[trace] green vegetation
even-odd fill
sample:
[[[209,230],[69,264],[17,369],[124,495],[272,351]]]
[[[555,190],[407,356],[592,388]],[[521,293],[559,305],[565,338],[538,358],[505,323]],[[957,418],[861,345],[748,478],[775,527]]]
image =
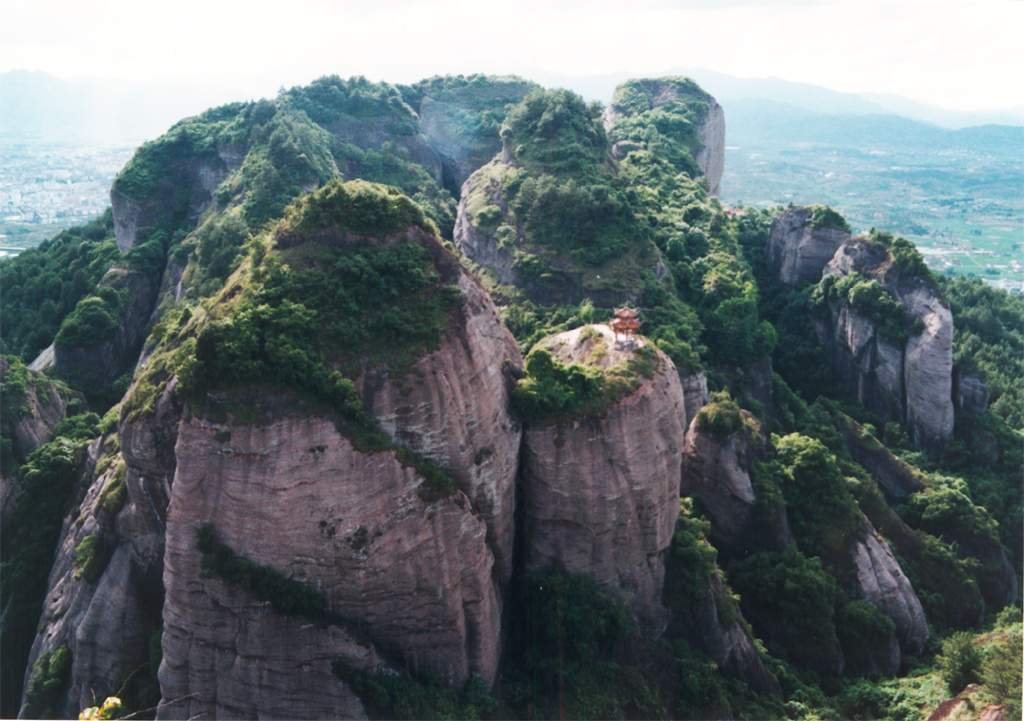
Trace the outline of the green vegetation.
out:
[[[0,352],[14,354],[29,362],[53,340],[63,320],[76,306],[81,299],[94,291],[99,281],[119,255],[114,241],[112,216],[109,210],[92,223],[62,232],[51,240],[0,263],[0,315],[4,319],[0,332]]]
[[[740,242],[749,234],[742,219],[730,220],[717,201],[710,198],[703,184],[695,180],[686,139],[660,135],[652,124],[649,136],[639,142],[642,149],[631,151],[620,164],[621,172],[628,180],[639,226],[649,231],[671,273],[672,282],[682,304],[696,309],[700,325],[686,320],[684,314],[674,323],[684,331],[678,334],[692,349],[704,353],[716,365],[737,366],[751,362],[770,352],[775,344],[775,330],[759,318],[759,293],[748,263],[742,254]],[[644,122],[648,113],[669,113],[669,106],[661,106],[658,110],[630,118],[636,122]],[[691,360],[680,365],[697,367]]]
[[[202,574],[219,578],[246,591],[259,600],[270,604],[276,612],[288,616],[299,616],[315,622],[329,622],[333,615],[327,608],[326,597],[312,586],[284,575],[272,567],[257,563],[238,554],[218,538],[215,528],[210,524],[204,524],[197,531],[196,538],[201,557]]]
[[[85,536],[75,547],[73,557],[73,562],[75,569],[74,574],[76,578],[80,578],[90,583],[97,581],[102,574],[110,557],[109,550],[101,537],[94,533]]]
[[[902,237],[896,236],[889,233],[872,229],[869,235],[870,242],[887,248],[894,267],[899,271],[901,279],[916,279],[924,282],[935,287],[936,281],[927,266],[921,254],[911,242]]]
[[[513,641],[519,650],[508,657],[518,660],[508,672],[508,688],[505,697],[516,717],[527,717],[526,710],[532,708],[534,718],[559,718],[600,719],[633,717],[656,718],[662,715],[657,692],[636,666],[619,662],[629,642],[637,637],[637,630],[628,611],[622,604],[599,589],[589,577],[549,573],[527,577],[521,585],[517,602],[523,613],[520,637]]]
[[[91,440],[99,434],[99,427],[100,417],[95,413],[87,412],[64,418],[57,426],[54,431],[54,436],[63,436],[71,440]]]
[[[885,654],[893,638],[895,628],[892,620],[869,602],[862,600],[852,600],[843,605],[836,618],[836,630],[843,651],[848,673],[854,675],[860,670],[873,668],[874,664],[873,659]]]
[[[709,433],[719,439],[723,440],[744,427],[743,417],[740,407],[729,395],[727,391],[721,391],[714,394],[711,401],[701,408],[697,416],[697,425],[699,430]]]
[[[71,667],[71,652],[67,646],[63,645],[41,654],[33,665],[25,696],[25,716],[29,718],[62,718],[62,695],[68,683]]]
[[[472,721],[492,717],[498,702],[490,693],[486,684],[476,677],[471,678],[461,689],[451,688],[436,678],[428,676],[416,676],[408,673],[388,674],[354,670],[339,660],[333,664],[334,671],[360,698],[367,708],[371,719],[397,719],[451,721],[465,720]]]
[[[857,533],[860,527],[860,513],[855,499],[834,455],[819,440],[795,433],[783,437],[773,436],[774,460],[759,467],[775,481],[785,496],[790,523],[798,544],[804,552],[822,556],[826,561],[837,560],[842,557],[849,539]]]
[[[310,240],[323,231],[333,235],[347,231],[358,235],[384,238],[414,226],[435,234],[437,229],[427,220],[419,206],[396,189],[363,181],[352,181],[347,183],[333,182],[316,192],[302,197],[290,206],[276,229],[277,240],[283,244],[291,235]]]
[[[1014,718],[1021,713],[1022,693],[1022,675],[1021,652],[1023,642],[1020,621],[1019,608],[1010,607],[1017,625],[996,631],[995,639],[985,651],[982,662],[981,679],[989,696],[997,703],[1007,705],[1006,718]]]
[[[812,206],[811,223],[812,228],[819,229],[830,229],[841,230],[849,232],[850,227],[845,218],[829,206],[817,205]]]
[[[698,126],[705,120],[713,99],[694,82],[686,78],[661,78],[654,80],[634,80],[621,84],[614,93],[611,105],[612,111],[621,116],[611,130],[611,141],[631,141],[645,146],[648,150],[665,159],[688,174],[692,178],[696,178],[700,170],[694,159],[702,146],[698,137]]]
[[[83,298],[65,319],[54,341],[59,345],[68,347],[79,346],[93,346],[112,339],[120,325],[119,318],[125,299],[122,293],[111,287],[101,286],[96,289],[96,294]]]
[[[2,559],[0,566],[0,605],[5,609],[4,622],[0,629],[0,646],[4,660],[1,676],[2,684],[3,715],[14,715],[21,688],[24,668],[34,636],[47,586],[48,573],[39,571],[50,567],[67,505],[75,489],[85,453],[85,444],[64,438],[58,438],[34,450],[20,470],[21,477],[14,493],[13,508],[8,519],[0,529],[0,552]]]
[[[319,78],[308,86],[292,88],[283,94],[282,99],[286,106],[304,112],[314,122],[325,127],[355,133],[368,130],[383,130],[398,137],[414,135],[417,131],[415,113],[405,102],[399,90],[393,86],[383,83],[374,83],[361,76],[343,79],[336,75]]]
[[[983,377],[990,391],[990,411],[1018,431],[1024,429],[1024,385],[1019,380],[1024,377],[1024,298],[990,287],[979,279],[942,280],[941,285],[950,302],[956,326],[954,341],[954,358],[957,365],[963,372],[977,372]]]
[[[608,143],[600,119],[600,106],[586,104],[581,97],[567,90],[538,90],[529,94],[509,111],[500,132],[503,143],[517,161],[530,168],[561,176],[593,173],[596,169],[608,165]]]
[[[980,680],[981,660],[981,654],[975,646],[972,634],[964,632],[956,632],[943,641],[941,654],[935,658],[943,679],[951,695],[956,695],[971,683],[976,683]]]
[[[187,370],[185,387],[197,390],[244,383],[274,383],[318,395],[343,418],[349,431],[367,447],[383,447],[374,421],[366,415],[353,384],[328,362],[355,362],[368,356],[398,369],[434,346],[443,335],[460,296],[455,288],[443,281],[425,246],[410,243],[388,246],[368,243],[342,246],[320,246],[298,249],[293,257],[268,256],[253,272],[254,283],[242,293],[229,314],[204,326],[197,338],[194,364]],[[316,194],[336,202],[333,185]]]
[[[99,504],[102,509],[111,514],[115,514],[119,512],[123,506],[127,498],[127,489],[125,481],[126,466],[123,460],[119,460],[113,476],[106,484],[101,492]]]
[[[664,596],[665,602],[674,615],[692,620],[682,624],[687,632],[693,630],[691,626],[696,617],[693,612],[708,597],[714,605],[723,627],[742,622],[737,597],[727,588],[724,575],[718,564],[718,552],[709,540],[710,522],[695,513],[692,500],[684,497],[681,501],[681,513],[674,532],[666,569]],[[723,589],[722,593],[716,593],[713,588],[718,585]]]
[[[548,422],[573,417],[600,416],[619,400],[633,391],[647,378],[653,377],[659,362],[655,351],[647,345],[633,350],[628,361],[605,368],[594,367],[578,363],[565,364],[559,361],[545,347],[536,347],[526,358],[525,377],[518,381],[511,398],[513,411],[521,418],[534,422]],[[595,345],[603,348],[603,339],[599,334]]]
[[[892,341],[900,343],[906,340],[912,331],[916,331],[901,303],[888,292],[877,280],[863,277],[855,272],[841,277],[831,276],[824,277],[812,293],[812,298],[818,303],[832,302],[847,303],[851,309],[874,323],[880,334]]]
[[[740,595],[743,612],[773,654],[826,676],[837,674],[842,656],[836,627],[835,608],[839,597],[835,581],[826,572],[819,559],[808,557],[791,548],[783,552],[758,552],[730,566],[728,572],[730,582]]]

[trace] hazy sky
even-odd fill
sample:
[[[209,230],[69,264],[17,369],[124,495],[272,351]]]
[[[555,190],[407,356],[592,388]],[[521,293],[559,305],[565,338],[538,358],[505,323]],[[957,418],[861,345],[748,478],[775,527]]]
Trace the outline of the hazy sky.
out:
[[[303,83],[328,72],[401,82],[440,73],[479,72],[533,74],[655,73],[678,67],[702,67],[744,77],[772,76],[849,91],[891,93],[954,109],[987,110],[1024,105],[1022,42],[1024,0],[628,0],[508,0],[499,3],[480,0],[246,0],[0,0],[0,70],[33,69],[68,78],[84,77],[167,82],[236,89],[238,97],[273,94],[279,86]]]

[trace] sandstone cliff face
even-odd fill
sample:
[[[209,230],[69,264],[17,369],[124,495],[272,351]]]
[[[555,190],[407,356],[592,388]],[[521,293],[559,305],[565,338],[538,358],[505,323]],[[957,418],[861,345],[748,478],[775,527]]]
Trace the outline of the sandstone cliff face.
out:
[[[322,680],[330,678],[333,657],[373,669],[379,658],[352,642],[357,633],[412,670],[434,674],[455,685],[475,674],[491,683],[497,667],[500,609],[492,576],[493,558],[486,544],[486,528],[461,492],[429,504],[417,494],[422,478],[390,451],[369,454],[356,451],[328,418],[287,413],[263,425],[213,423],[195,414],[183,423],[178,438],[178,461],[168,519],[164,573],[164,658],[159,676],[165,700],[192,695],[188,701],[161,714],[170,717],[178,713],[243,716],[276,704],[267,697],[280,689],[307,687],[303,667]],[[221,540],[239,555],[311,585],[324,595],[328,610],[340,619],[334,631],[303,632],[310,620],[278,617],[257,599],[217,578],[201,577],[197,533],[202,524],[212,524]],[[326,709],[331,716],[348,712],[354,701],[341,691],[315,696],[288,711],[293,718],[317,715],[335,696],[344,702]],[[301,639],[321,636],[319,643],[306,647],[288,635]],[[257,679],[274,678],[270,685]]]
[[[849,231],[832,228],[814,228],[811,223],[812,209],[805,207],[789,208],[773,220],[768,242],[767,255],[769,264],[776,270],[780,280],[787,285],[800,285],[819,281],[825,265],[831,260],[837,249],[851,238]]]
[[[923,447],[939,447],[952,436],[954,424],[954,411],[952,399],[952,380],[953,322],[951,310],[930,289],[918,288],[902,295],[901,299],[908,313],[922,322],[924,330],[908,339],[904,354],[904,379],[906,395],[906,420],[916,443]]]
[[[112,289],[121,294],[122,298],[116,310],[116,326],[106,337],[70,343],[58,339],[54,344],[54,367],[57,374],[85,388],[103,388],[135,365],[149,327],[151,313],[156,300],[159,280],[139,271],[122,268],[111,268],[100,282],[100,286]]]
[[[861,597],[873,605],[892,620],[902,654],[919,655],[923,650],[929,635],[927,621],[919,599],[888,545],[865,517],[862,536],[851,545],[851,559],[856,575],[856,589]]]
[[[830,353],[832,365],[861,403],[879,414],[905,423],[915,444],[931,451],[939,448],[951,437],[954,423],[952,338],[953,321],[950,309],[926,280],[902,275],[887,248],[865,237],[851,238],[845,230],[813,228],[812,208],[791,208],[774,220],[767,250],[769,264],[783,283],[792,285],[818,281],[823,277],[840,277],[856,273],[877,282],[899,303],[913,328],[904,342],[881,333],[878,324],[844,299],[830,300],[828,319],[818,322],[818,334]]]
[[[712,100],[707,116],[698,129],[698,137],[701,147],[694,158],[708,182],[708,192],[712,195],[718,195],[724,170],[725,152],[725,136],[726,128],[724,111],[717,101]]]
[[[15,459],[22,461],[36,448],[52,439],[57,426],[65,417],[69,399],[44,377],[39,375],[29,368],[23,396],[16,400],[17,406],[3,408],[3,435],[10,438]],[[6,382],[10,369],[10,365],[6,358],[0,357],[0,382]]]
[[[0,410],[0,435],[11,445],[6,447],[4,453],[9,453],[10,457],[4,457],[2,465],[10,471],[25,460],[32,451],[51,440],[58,425],[65,418],[70,398],[44,376],[40,375],[29,366],[23,396],[5,395],[5,405]],[[16,488],[16,476],[0,468],[0,524],[6,521],[9,513],[13,512],[13,501]],[[6,358],[0,357],[0,383],[9,383],[10,364]]]
[[[417,361],[411,370],[399,378],[372,371],[365,375],[361,384],[363,399],[386,433],[403,445],[449,469],[459,486],[472,502],[474,511],[487,523],[489,545],[494,554],[498,576],[504,584],[511,577],[514,536],[515,489],[521,431],[508,412],[509,381],[506,370],[521,367],[522,359],[514,339],[501,322],[492,301],[479,285],[465,273],[460,273],[458,284],[464,301],[457,331],[442,343],[441,347]]]
[[[862,426],[849,418],[843,418],[839,426],[853,460],[865,468],[879,484],[889,499],[901,499],[924,488],[924,479],[921,473],[896,456],[876,439],[868,434]]]
[[[72,663],[63,714],[70,718],[105,695],[158,692],[130,689],[147,678],[155,678],[156,669],[151,667],[152,644],[158,644],[161,625],[163,542],[167,503],[175,465],[174,446],[182,407],[175,401],[173,382],[157,401],[153,412],[122,421],[118,438],[104,437],[91,444],[83,479],[88,489],[80,504],[73,509],[64,524],[26,674],[26,684],[36,657],[65,645],[71,651]],[[95,550],[95,562],[84,567],[75,561],[77,547],[91,537]],[[154,704],[159,697],[146,698]]]
[[[701,371],[680,377],[680,379],[684,394],[684,402],[687,420],[692,421],[703,406],[710,401],[706,374]]]
[[[711,537],[717,549],[729,555],[742,556],[760,550],[781,550],[793,543],[784,507],[757,508],[757,496],[749,472],[758,446],[766,439],[752,437],[752,432],[744,428],[721,439],[701,429],[698,419],[694,417],[687,432],[684,450],[681,489],[682,494],[698,499],[712,522]]]
[[[522,480],[524,561],[527,570],[559,569],[590,576],[625,599],[643,624],[658,634],[664,627],[667,615],[661,602],[665,558],[679,511],[679,482],[685,414],[684,398],[676,370],[669,359],[657,351],[658,368],[654,375],[599,417],[588,417],[526,428]],[[582,331],[596,328],[608,350],[600,362],[604,369],[627,361],[631,351],[616,349],[608,326],[586,326],[541,341],[562,362],[572,362],[587,354],[595,341]]]
[[[837,364],[847,377],[854,376],[858,397],[868,406],[905,422],[915,443],[926,449],[938,448],[952,436],[954,422],[952,341],[953,337],[953,321],[950,309],[931,286],[919,279],[901,278],[888,253],[869,240],[857,238],[841,246],[824,270],[825,276],[841,276],[856,272],[876,280],[898,301],[916,326],[903,346],[883,337],[874,324],[843,303],[832,309],[838,350]],[[848,362],[841,357],[845,353],[850,357]]]
[[[469,204],[472,195],[482,196],[489,203],[498,207],[503,214],[508,214],[508,204],[501,187],[500,179],[504,164],[496,157],[492,162],[475,172],[463,183],[457,213],[454,235],[454,243],[464,255],[475,263],[491,271],[501,284],[516,284],[516,276],[513,268],[514,258],[514,247],[508,243],[499,243],[495,235],[496,228],[482,228],[471,216]],[[522,241],[522,233],[512,225],[507,225],[517,236],[517,241]]]

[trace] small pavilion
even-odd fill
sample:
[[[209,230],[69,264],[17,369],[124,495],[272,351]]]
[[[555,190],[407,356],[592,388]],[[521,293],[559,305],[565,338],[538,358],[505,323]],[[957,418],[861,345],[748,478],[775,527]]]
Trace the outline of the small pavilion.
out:
[[[623,341],[631,346],[635,341],[635,335],[639,328],[640,324],[637,311],[629,307],[623,307],[615,310],[613,318],[609,324],[615,335],[616,342],[620,341],[620,335],[624,337]]]

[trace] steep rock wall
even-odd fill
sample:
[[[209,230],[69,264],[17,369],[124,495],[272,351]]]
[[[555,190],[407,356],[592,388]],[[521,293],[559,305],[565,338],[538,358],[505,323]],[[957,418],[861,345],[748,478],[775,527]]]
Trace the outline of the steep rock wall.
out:
[[[674,365],[659,350],[657,372],[600,416],[571,419],[526,428],[522,478],[524,563],[527,570],[554,568],[588,575],[625,598],[640,620],[657,634],[665,627],[666,613],[661,601],[664,574],[664,559],[679,511],[679,483],[685,415],[684,397]],[[552,337],[541,343],[564,362],[571,362],[588,346],[581,327]],[[586,326],[598,329],[610,348],[602,361],[608,367],[627,361],[630,350],[615,350],[611,331],[605,326]]]
[[[522,358],[513,337],[503,325],[491,300],[479,285],[465,273],[460,273],[458,284],[464,302],[456,329],[436,350],[418,360],[410,370],[398,378],[381,371],[366,373],[360,383],[365,404],[391,438],[448,469],[472,502],[474,510],[487,523],[489,544],[494,553],[498,575],[504,584],[511,577],[514,536],[515,487],[521,430],[508,413],[509,371],[522,366]]]
[[[697,133],[701,147],[696,154],[695,159],[707,181],[709,194],[717,196],[720,192],[721,180],[724,172],[726,123],[724,111],[717,101],[712,99],[707,115],[699,127]]]
[[[121,420],[118,437],[100,438],[89,447],[89,460],[83,474],[84,496],[65,520],[26,673],[27,680],[36,657],[65,645],[70,650],[72,662],[63,705],[65,716],[70,718],[102,696],[125,692],[129,676],[138,684],[145,678],[155,679],[156,669],[151,667],[151,648],[159,643],[163,599],[162,574],[165,517],[176,462],[174,448],[182,407],[175,398],[173,381],[156,401],[152,411]],[[76,562],[76,548],[92,536],[96,559],[87,570]],[[159,695],[145,700],[155,704]]]
[[[716,548],[735,557],[762,550],[781,550],[793,543],[784,506],[772,507],[758,506],[757,495],[750,474],[757,446],[765,442],[763,438],[752,437],[752,432],[744,427],[722,439],[700,428],[699,418],[694,417],[687,432],[684,449],[681,494],[698,499],[712,522],[711,536]]]
[[[116,243],[123,254],[148,237],[150,233],[172,222],[184,219],[193,224],[208,206],[218,185],[240,165],[241,158],[231,148],[221,153],[215,153],[206,157],[177,157],[167,173],[147,193],[140,195],[122,182],[115,181],[110,196]]]
[[[121,299],[114,311],[116,326],[103,337],[65,340],[59,335],[54,344],[54,367],[57,374],[84,388],[101,388],[108,385],[136,364],[139,352],[150,326],[150,317],[157,298],[160,280],[140,271],[117,267],[109,270],[100,282],[100,286],[111,289],[120,295]]]
[[[856,376],[858,396],[869,406],[892,415],[891,403],[898,400],[901,414],[897,417],[905,422],[915,443],[926,449],[940,448],[952,435],[954,422],[952,345],[954,328],[951,310],[932,286],[920,279],[901,277],[888,252],[866,239],[857,238],[841,246],[825,269],[824,276],[841,276],[856,272],[876,280],[899,302],[914,327],[903,346],[883,337],[874,324],[843,303],[831,308],[837,337],[842,338],[851,358],[859,361]]]
[[[877,282],[898,302],[906,317],[909,330],[905,341],[883,332],[879,324],[844,298],[829,299],[827,318],[817,320],[817,333],[829,352],[832,366],[859,401],[879,414],[905,423],[915,444],[930,451],[940,449],[952,436],[954,422],[952,342],[954,329],[951,309],[928,280],[900,270],[890,251],[881,243],[866,237],[850,238],[847,231],[836,228],[814,228],[813,208],[790,208],[774,220],[767,248],[769,266],[784,284],[796,285],[855,274]]]
[[[856,588],[858,595],[872,604],[893,621],[901,652],[906,655],[918,655],[923,651],[929,635],[927,620],[917,595],[896,559],[888,543],[878,533],[868,520],[864,517],[862,534],[851,546],[851,559],[856,576]]]
[[[165,700],[188,696],[187,714],[246,715],[246,711],[264,708],[277,688],[304,688],[303,666],[320,677],[329,677],[331,656],[372,669],[375,655],[360,654],[352,639],[358,632],[411,669],[435,674],[447,682],[460,684],[473,674],[492,682],[497,666],[500,609],[492,575],[493,558],[485,542],[486,528],[461,492],[429,504],[416,493],[423,479],[391,452],[359,453],[327,418],[287,413],[264,425],[216,424],[194,415],[182,424],[177,446],[178,463],[169,510],[165,564],[164,657],[159,676]],[[339,617],[339,630],[307,648],[288,639],[310,621],[280,618],[257,599],[217,578],[202,578],[196,532],[208,523],[235,553],[316,588],[325,597],[328,610]],[[316,716],[333,694],[317,694],[289,712],[293,717]],[[331,715],[343,714],[351,700],[344,695],[345,704],[328,709]],[[291,656],[273,651],[278,645],[291,650]],[[272,686],[253,680],[274,677]]]
[[[788,209],[775,218],[772,224],[768,241],[767,255],[770,266],[775,269],[780,280],[785,284],[796,285],[817,282],[821,277],[824,267],[832,258],[838,248],[851,238],[850,231],[833,228],[816,228],[811,224],[812,209],[807,207],[796,207]]]

